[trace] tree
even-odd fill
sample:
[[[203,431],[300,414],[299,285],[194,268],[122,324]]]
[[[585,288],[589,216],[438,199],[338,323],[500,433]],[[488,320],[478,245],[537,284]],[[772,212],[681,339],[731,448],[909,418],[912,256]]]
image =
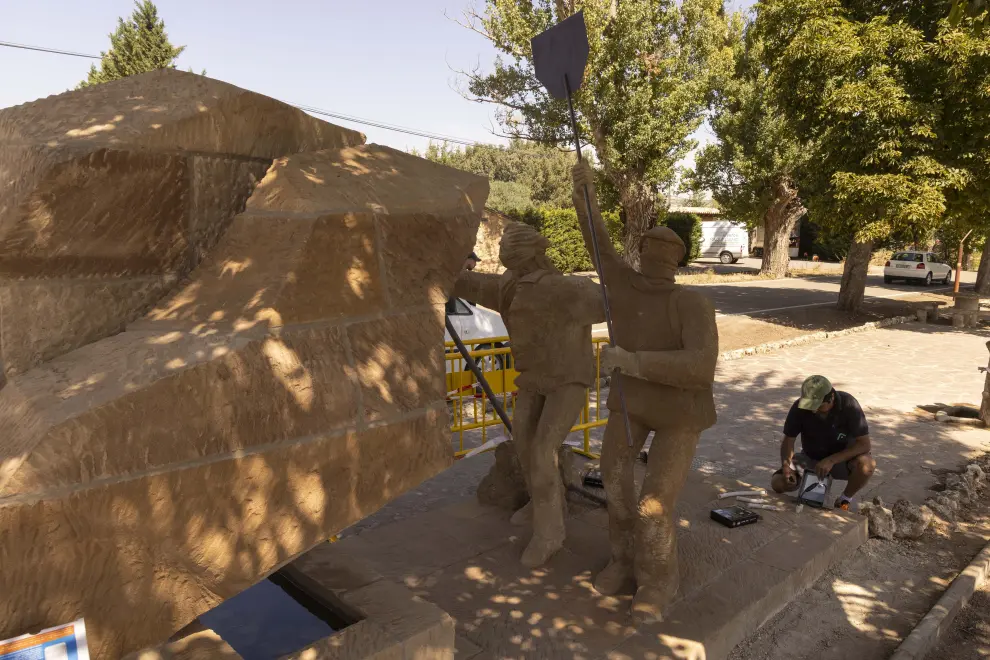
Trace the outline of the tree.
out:
[[[175,61],[184,50],[185,46],[176,47],[171,44],[165,31],[164,22],[159,18],[157,8],[150,0],[144,0],[140,2],[135,1],[135,10],[128,21],[119,17],[117,29],[109,35],[111,42],[109,51],[101,52],[101,61],[99,70],[95,65],[91,67],[87,79],[79,84],[81,88],[163,68],[175,68]]]
[[[675,164],[695,146],[689,136],[700,126],[715,80],[730,73],[732,58],[722,0],[486,0],[484,13],[467,10],[465,25],[488,39],[501,52],[491,73],[465,72],[469,98],[499,105],[498,120],[507,134],[561,147],[571,144],[571,133],[566,102],[551,98],[535,78],[529,39],[583,7],[591,48],[584,84],[574,97],[582,141],[593,145],[604,173],[615,188],[623,211],[625,260],[638,267],[640,238],[658,219],[658,189],[674,180]]]
[[[696,158],[696,168],[690,179],[694,189],[709,189],[727,217],[746,223],[751,228],[763,224],[765,237],[761,273],[775,277],[785,277],[789,264],[789,240],[796,223],[806,211],[798,193],[797,174],[807,159],[809,148],[798,139],[794,129],[775,103],[768,86],[769,72],[763,60],[763,46],[751,23],[736,46],[734,75],[715,95],[713,103],[714,114],[710,121],[718,142],[706,146]]]
[[[522,200],[523,186],[534,205],[547,205],[560,208],[571,205],[571,168],[574,162],[573,152],[569,153],[556,148],[516,139],[507,146],[481,144],[467,147],[462,150],[445,143],[430,143],[423,157],[453,167],[488,177],[493,182],[492,199],[509,199],[514,204]],[[507,187],[494,185],[499,182],[514,185]],[[490,201],[488,205],[501,211],[494,202]]]
[[[986,20],[987,12],[985,6],[982,11],[955,21],[945,21],[938,24],[938,33],[930,50],[938,68],[936,83],[942,95],[942,107],[940,127],[941,159],[965,172],[965,186],[949,192],[946,217],[954,235],[962,236],[972,229],[974,233],[968,244],[976,248],[983,241],[983,257],[980,263],[976,288],[982,294],[990,294],[990,240],[984,240],[990,228],[990,110],[990,32],[983,30],[981,21]]]
[[[873,244],[899,233],[926,233],[936,228],[946,209],[946,190],[962,185],[962,173],[937,159],[939,106],[929,47],[940,2],[890,3],[880,0],[761,0],[758,6],[759,35],[763,40],[776,100],[803,142],[814,145],[813,166],[802,184],[802,195],[814,216],[833,230],[847,230],[853,237],[844,268],[838,308],[852,312],[861,307]]]

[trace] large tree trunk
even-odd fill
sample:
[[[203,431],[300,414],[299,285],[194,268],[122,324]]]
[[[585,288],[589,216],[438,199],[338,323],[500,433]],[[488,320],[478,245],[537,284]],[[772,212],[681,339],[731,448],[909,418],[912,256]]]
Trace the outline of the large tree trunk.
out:
[[[838,309],[842,311],[853,312],[859,311],[862,305],[873,246],[872,242],[858,242],[853,240],[845,262],[838,302]]]
[[[656,226],[658,220],[656,195],[651,187],[640,181],[636,181],[619,188],[620,202],[624,212],[625,221],[623,239],[625,261],[638,271],[640,266],[640,247],[643,236],[648,230]]]
[[[795,224],[806,211],[798,195],[798,190],[789,177],[783,177],[774,184],[774,198],[764,217],[764,240],[763,255],[760,273],[776,278],[785,278],[789,265],[789,240]]]
[[[976,290],[980,295],[990,295],[990,237],[988,237],[984,245],[980,262],[977,273]]]

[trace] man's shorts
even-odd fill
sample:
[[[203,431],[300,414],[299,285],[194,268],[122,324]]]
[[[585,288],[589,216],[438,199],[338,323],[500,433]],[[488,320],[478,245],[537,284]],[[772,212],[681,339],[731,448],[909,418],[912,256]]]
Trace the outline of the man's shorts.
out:
[[[834,465],[830,472],[830,476],[834,479],[848,481],[850,475],[853,468],[853,458],[849,461]],[[818,461],[813,459],[803,452],[795,454],[791,467],[796,470],[799,467],[806,470],[814,470]],[[778,469],[774,474],[781,474],[783,469]]]

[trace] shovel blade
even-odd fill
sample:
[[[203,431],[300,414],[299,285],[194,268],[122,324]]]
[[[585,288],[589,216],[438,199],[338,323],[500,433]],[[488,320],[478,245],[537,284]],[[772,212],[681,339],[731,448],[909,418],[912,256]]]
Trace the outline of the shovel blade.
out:
[[[582,10],[572,15],[561,22],[536,36],[531,41],[535,73],[537,78],[554,98],[561,99],[567,98],[567,90],[564,80],[566,75],[572,93],[581,87],[590,50],[586,27]]]

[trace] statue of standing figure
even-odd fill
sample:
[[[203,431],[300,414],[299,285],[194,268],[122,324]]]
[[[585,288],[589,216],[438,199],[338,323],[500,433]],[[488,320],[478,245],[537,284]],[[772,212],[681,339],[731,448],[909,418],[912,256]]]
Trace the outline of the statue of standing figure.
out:
[[[591,336],[591,326],[605,319],[599,288],[587,277],[565,276],[553,266],[546,254],[548,240],[534,229],[519,222],[506,225],[500,244],[499,258],[507,270],[500,275],[463,271],[454,288],[454,294],[501,313],[510,336],[518,390],[514,414],[512,436],[531,500],[512,517],[516,524],[532,522],[533,535],[522,556],[522,564],[531,568],[542,565],[562,547],[565,536],[564,517],[565,513],[564,490],[558,467],[558,450],[578,417],[585,402],[586,390],[597,376]]]
[[[663,609],[673,600],[680,588],[674,515],[676,501],[688,475],[701,432],[717,422],[712,389],[718,353],[718,336],[714,308],[705,296],[675,284],[676,269],[686,253],[683,241],[668,227],[656,227],[646,232],[640,244],[640,272],[625,264],[612,245],[598,208],[592,171],[586,162],[574,167],[574,202],[587,249],[595,256],[588,221],[594,221],[601,260],[599,269],[607,284],[612,316],[615,347],[603,349],[601,359],[602,374],[619,370],[618,383],[624,391],[632,446],[627,443],[626,426],[616,386],[611,388],[607,404],[609,415],[604,436],[601,463],[608,509],[611,562],[595,577],[595,590],[608,596],[635,587],[632,614],[637,625],[661,620]],[[638,497],[634,485],[634,465],[651,431],[655,433],[649,452],[645,479]],[[592,218],[588,218],[582,187],[588,186]]]

